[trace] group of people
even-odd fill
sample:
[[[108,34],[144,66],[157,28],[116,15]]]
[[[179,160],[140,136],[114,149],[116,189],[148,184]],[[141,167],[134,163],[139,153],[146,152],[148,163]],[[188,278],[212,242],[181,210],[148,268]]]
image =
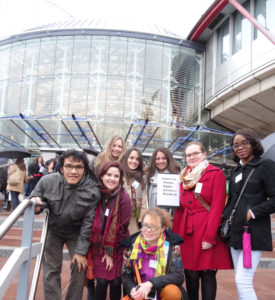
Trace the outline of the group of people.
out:
[[[32,160],[27,169],[23,158],[17,158],[14,164],[7,168],[3,168],[3,172],[7,172],[6,177],[4,173],[1,177],[2,182],[1,183],[2,190],[1,191],[5,196],[4,204],[4,208],[8,210],[10,209],[8,198],[8,193],[10,193],[11,203],[13,211],[18,206],[20,202],[19,197],[20,194],[28,197],[42,176],[54,172],[56,162],[54,158],[47,161],[45,165],[44,164],[42,156],[40,156]]]
[[[189,142],[185,148],[186,167],[180,172],[180,168],[167,148],[158,148],[153,153],[147,167],[144,167],[142,155],[139,149],[135,148],[126,149],[123,139],[116,135],[111,137],[102,153],[89,162],[85,153],[73,150],[69,150],[62,154],[58,172],[48,176],[43,176],[30,195],[38,204],[45,200],[50,208],[49,228],[43,261],[43,271],[45,299],[61,299],[60,277],[62,265],[62,250],[66,243],[71,259],[71,279],[66,299],[81,299],[85,280],[88,288],[88,299],[106,300],[108,285],[111,300],[122,299],[122,285],[124,299],[183,299],[198,300],[200,285],[202,300],[215,300],[217,288],[216,270],[235,268],[235,279],[239,299],[257,299],[253,286],[253,277],[263,251],[272,250],[270,214],[275,212],[275,186],[272,182],[275,174],[275,163],[261,158],[263,151],[260,141],[256,134],[248,129],[241,129],[234,134],[232,140],[233,159],[238,164],[232,170],[229,182],[229,195],[226,203],[226,180],[222,171],[208,162],[206,158],[207,154],[202,144],[198,141]],[[174,210],[165,210],[157,207],[157,178],[160,173],[180,175],[180,192],[179,207]],[[242,238],[244,226],[248,226],[251,234],[252,255],[252,268],[243,267]],[[222,219],[230,218],[233,208],[235,212],[231,225],[229,237],[226,241],[219,236],[218,229]],[[185,280],[187,295],[182,286]]]

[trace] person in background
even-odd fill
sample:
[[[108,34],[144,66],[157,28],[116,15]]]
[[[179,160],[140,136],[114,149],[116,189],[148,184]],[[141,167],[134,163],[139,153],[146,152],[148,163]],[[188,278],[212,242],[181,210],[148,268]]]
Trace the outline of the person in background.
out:
[[[43,173],[45,169],[43,158],[42,156],[39,156],[36,160],[34,167],[34,172],[33,176],[34,178],[33,189],[42,177],[43,175]]]
[[[125,182],[124,187],[126,191],[130,196],[132,201],[132,215],[130,221],[129,227],[130,235],[138,231],[140,227],[141,221],[141,216],[146,209],[146,198],[144,178],[143,165],[143,158],[141,152],[136,148],[129,148],[126,152],[122,160],[122,162],[124,173]]]
[[[157,204],[157,182],[158,174],[162,173],[169,174],[179,174],[180,170],[180,166],[178,164],[174,159],[170,151],[166,148],[157,148],[153,153],[149,162],[149,166],[145,169],[146,175],[146,188],[147,204],[147,208],[154,208]]]
[[[3,209],[9,211],[10,209],[10,202],[8,198],[8,191],[6,190],[7,186],[8,171],[8,167],[10,163],[8,159],[2,158],[0,158],[0,191],[3,195],[4,196]]]
[[[263,251],[273,251],[272,240],[270,214],[275,213],[275,186],[274,182],[275,174],[275,163],[267,159],[260,159],[263,152],[263,148],[256,133],[250,129],[243,128],[237,131],[233,136],[231,143],[233,151],[233,160],[238,163],[236,167],[232,169],[229,185],[229,198],[223,214],[224,219],[229,218],[242,188],[251,171],[254,170],[249,179],[238,203],[232,221],[229,239],[227,244],[230,248],[232,256],[235,272],[235,280],[237,288],[239,300],[247,299],[252,300],[258,299],[255,292],[253,284],[253,278]],[[244,230],[244,226],[248,226],[251,237],[251,252],[252,268],[247,268],[243,267],[243,255],[242,238]]]
[[[110,300],[121,300],[121,272],[123,249],[120,245],[120,242],[129,235],[128,228],[132,209],[130,196],[125,191],[123,187],[123,171],[122,166],[117,162],[111,161],[103,164],[100,169],[98,174],[99,182],[99,189],[101,193],[101,199],[96,209],[95,217],[91,231],[91,247],[89,251],[87,278],[91,280],[96,278],[96,286],[94,291],[93,286],[87,285],[88,291],[88,300],[91,296],[97,300],[106,300],[108,284],[110,286]]]
[[[51,160],[46,161],[45,166],[45,168],[43,172],[43,175],[45,175],[53,173],[55,168],[55,160],[53,159],[49,159]]]
[[[209,163],[206,159],[206,152],[202,144],[198,141],[194,141],[187,144],[185,148],[185,154],[187,166],[183,169],[180,175],[180,208],[175,210],[173,232],[178,233],[184,240],[184,244],[181,245],[181,254],[185,271],[187,292],[191,300],[199,300],[199,286],[201,280],[201,294],[203,300],[215,300],[217,287],[216,274],[218,269],[232,269],[229,254],[229,250],[217,233],[218,228],[221,222],[221,216],[225,206],[226,194],[226,181],[223,171]]]
[[[26,183],[25,190],[25,196],[27,196],[28,197],[31,193],[35,185],[36,178],[35,180],[35,178],[31,178],[27,184]],[[36,171],[36,167],[35,167],[37,160],[37,158],[36,157],[33,161],[28,164],[28,176],[34,176],[34,174]]]
[[[106,147],[104,151],[98,154],[98,156],[94,159],[90,161],[89,166],[91,171],[98,177],[98,173],[100,168],[105,162],[112,161],[116,161],[120,162],[122,158],[126,151],[126,148],[125,143],[122,137],[118,135],[115,135],[111,136],[106,145]]]
[[[27,176],[25,163],[23,158],[17,158],[15,163],[8,171],[9,178],[8,179],[7,191],[9,191],[11,195],[12,203],[12,207],[14,211],[16,208],[20,203],[19,198],[19,194],[24,194],[24,190],[25,184],[26,183],[34,177],[32,176]],[[10,180],[10,183],[9,180],[10,178],[15,175],[15,172],[19,173],[18,178],[19,179],[17,184],[12,184]]]
[[[86,272],[87,262],[87,255],[90,244],[89,240],[90,232],[94,218],[96,206],[100,199],[100,194],[97,186],[97,182],[92,180],[88,174],[88,159],[86,153],[72,149],[63,153],[60,158],[60,172],[53,173],[42,177],[34,189],[30,197],[40,205],[42,200],[48,204],[50,212],[49,217],[48,233],[46,238],[45,247],[43,258],[43,274],[44,296],[45,300],[62,300],[61,277],[64,243],[67,246],[71,260],[71,276],[66,299],[69,300],[77,300],[82,299],[83,289]],[[36,206],[36,210],[41,209]]]
[[[171,300],[182,300],[182,285],[184,281],[184,271],[180,254],[179,244],[183,243],[183,239],[177,234],[167,231],[168,228],[172,226],[172,216],[165,210],[156,207],[146,211],[142,217],[142,224],[141,231],[132,235],[120,243],[125,247],[122,271],[122,281],[124,290],[128,296],[135,300],[143,299],[147,299],[157,293],[154,299]],[[135,264],[141,278],[141,283],[137,282],[136,275]]]

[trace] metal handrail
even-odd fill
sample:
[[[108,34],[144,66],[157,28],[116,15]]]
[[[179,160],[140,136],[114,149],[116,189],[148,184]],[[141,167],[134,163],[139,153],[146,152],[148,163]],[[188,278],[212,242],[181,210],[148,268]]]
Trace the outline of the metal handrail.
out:
[[[34,277],[33,277],[31,289],[29,295],[29,300],[34,299],[38,280],[47,232],[48,218],[48,210],[46,210],[46,215],[41,238],[40,243],[36,243],[32,244],[32,237],[34,218],[34,212],[36,206],[47,208],[46,203],[38,204],[30,199],[25,199],[20,204],[4,222],[0,225],[0,240],[5,235],[23,213],[25,212],[24,218],[21,247],[15,249],[5,264],[0,271],[0,300],[4,296],[13,279],[16,275],[19,269],[19,273],[17,293],[17,299],[24,300],[22,299],[27,299],[30,265],[31,258],[38,257],[36,264]]]

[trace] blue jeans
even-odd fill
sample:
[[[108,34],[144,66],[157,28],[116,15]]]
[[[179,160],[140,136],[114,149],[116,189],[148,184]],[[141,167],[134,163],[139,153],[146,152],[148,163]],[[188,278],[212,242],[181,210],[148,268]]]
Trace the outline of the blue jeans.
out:
[[[14,191],[10,191],[11,195],[11,200],[13,209],[14,211],[19,204],[20,204],[19,197],[19,192]]]

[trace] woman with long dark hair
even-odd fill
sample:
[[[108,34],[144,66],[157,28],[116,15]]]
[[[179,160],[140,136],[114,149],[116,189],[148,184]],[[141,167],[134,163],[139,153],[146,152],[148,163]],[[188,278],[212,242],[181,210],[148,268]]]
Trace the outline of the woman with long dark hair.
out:
[[[98,173],[99,183],[99,187],[101,194],[101,200],[96,209],[95,216],[91,232],[91,248],[89,252],[87,276],[89,280],[96,279],[96,284],[95,291],[90,294],[97,300],[105,300],[107,295],[107,289],[110,284],[110,300],[120,300],[121,296],[121,272],[123,249],[120,245],[120,242],[129,235],[128,227],[132,210],[130,197],[125,191],[123,187],[123,170],[121,165],[117,162],[107,162],[102,165]]]
[[[180,170],[180,166],[178,164],[174,159],[170,151],[166,148],[157,148],[153,153],[148,166],[145,171],[146,173],[146,185],[147,207],[150,208],[154,208],[157,204],[157,182],[158,174],[162,173],[167,174],[178,174]]]
[[[263,153],[263,148],[257,135],[253,130],[243,128],[237,131],[233,136],[231,144],[233,151],[233,160],[239,164],[232,170],[229,185],[229,198],[223,214],[224,219],[228,219],[237,202],[236,209],[233,216],[228,244],[230,248],[234,265],[235,273],[235,280],[237,288],[239,300],[249,299],[256,300],[257,298],[253,285],[253,278],[263,251],[273,251],[272,242],[270,215],[275,212],[275,186],[274,182],[275,174],[275,163],[270,160],[260,158]],[[247,227],[251,236],[251,255],[252,267],[243,267],[243,234]],[[244,186],[243,193],[240,192]],[[239,202],[237,203],[239,195],[240,197]]]
[[[122,160],[122,164],[124,172],[124,176],[125,180],[124,187],[126,191],[130,195],[132,202],[132,208],[133,206],[129,227],[130,235],[138,231],[140,227],[142,214],[146,209],[146,198],[144,178],[143,164],[143,160],[142,155],[139,149],[133,147],[133,148],[128,149],[124,156]]]

